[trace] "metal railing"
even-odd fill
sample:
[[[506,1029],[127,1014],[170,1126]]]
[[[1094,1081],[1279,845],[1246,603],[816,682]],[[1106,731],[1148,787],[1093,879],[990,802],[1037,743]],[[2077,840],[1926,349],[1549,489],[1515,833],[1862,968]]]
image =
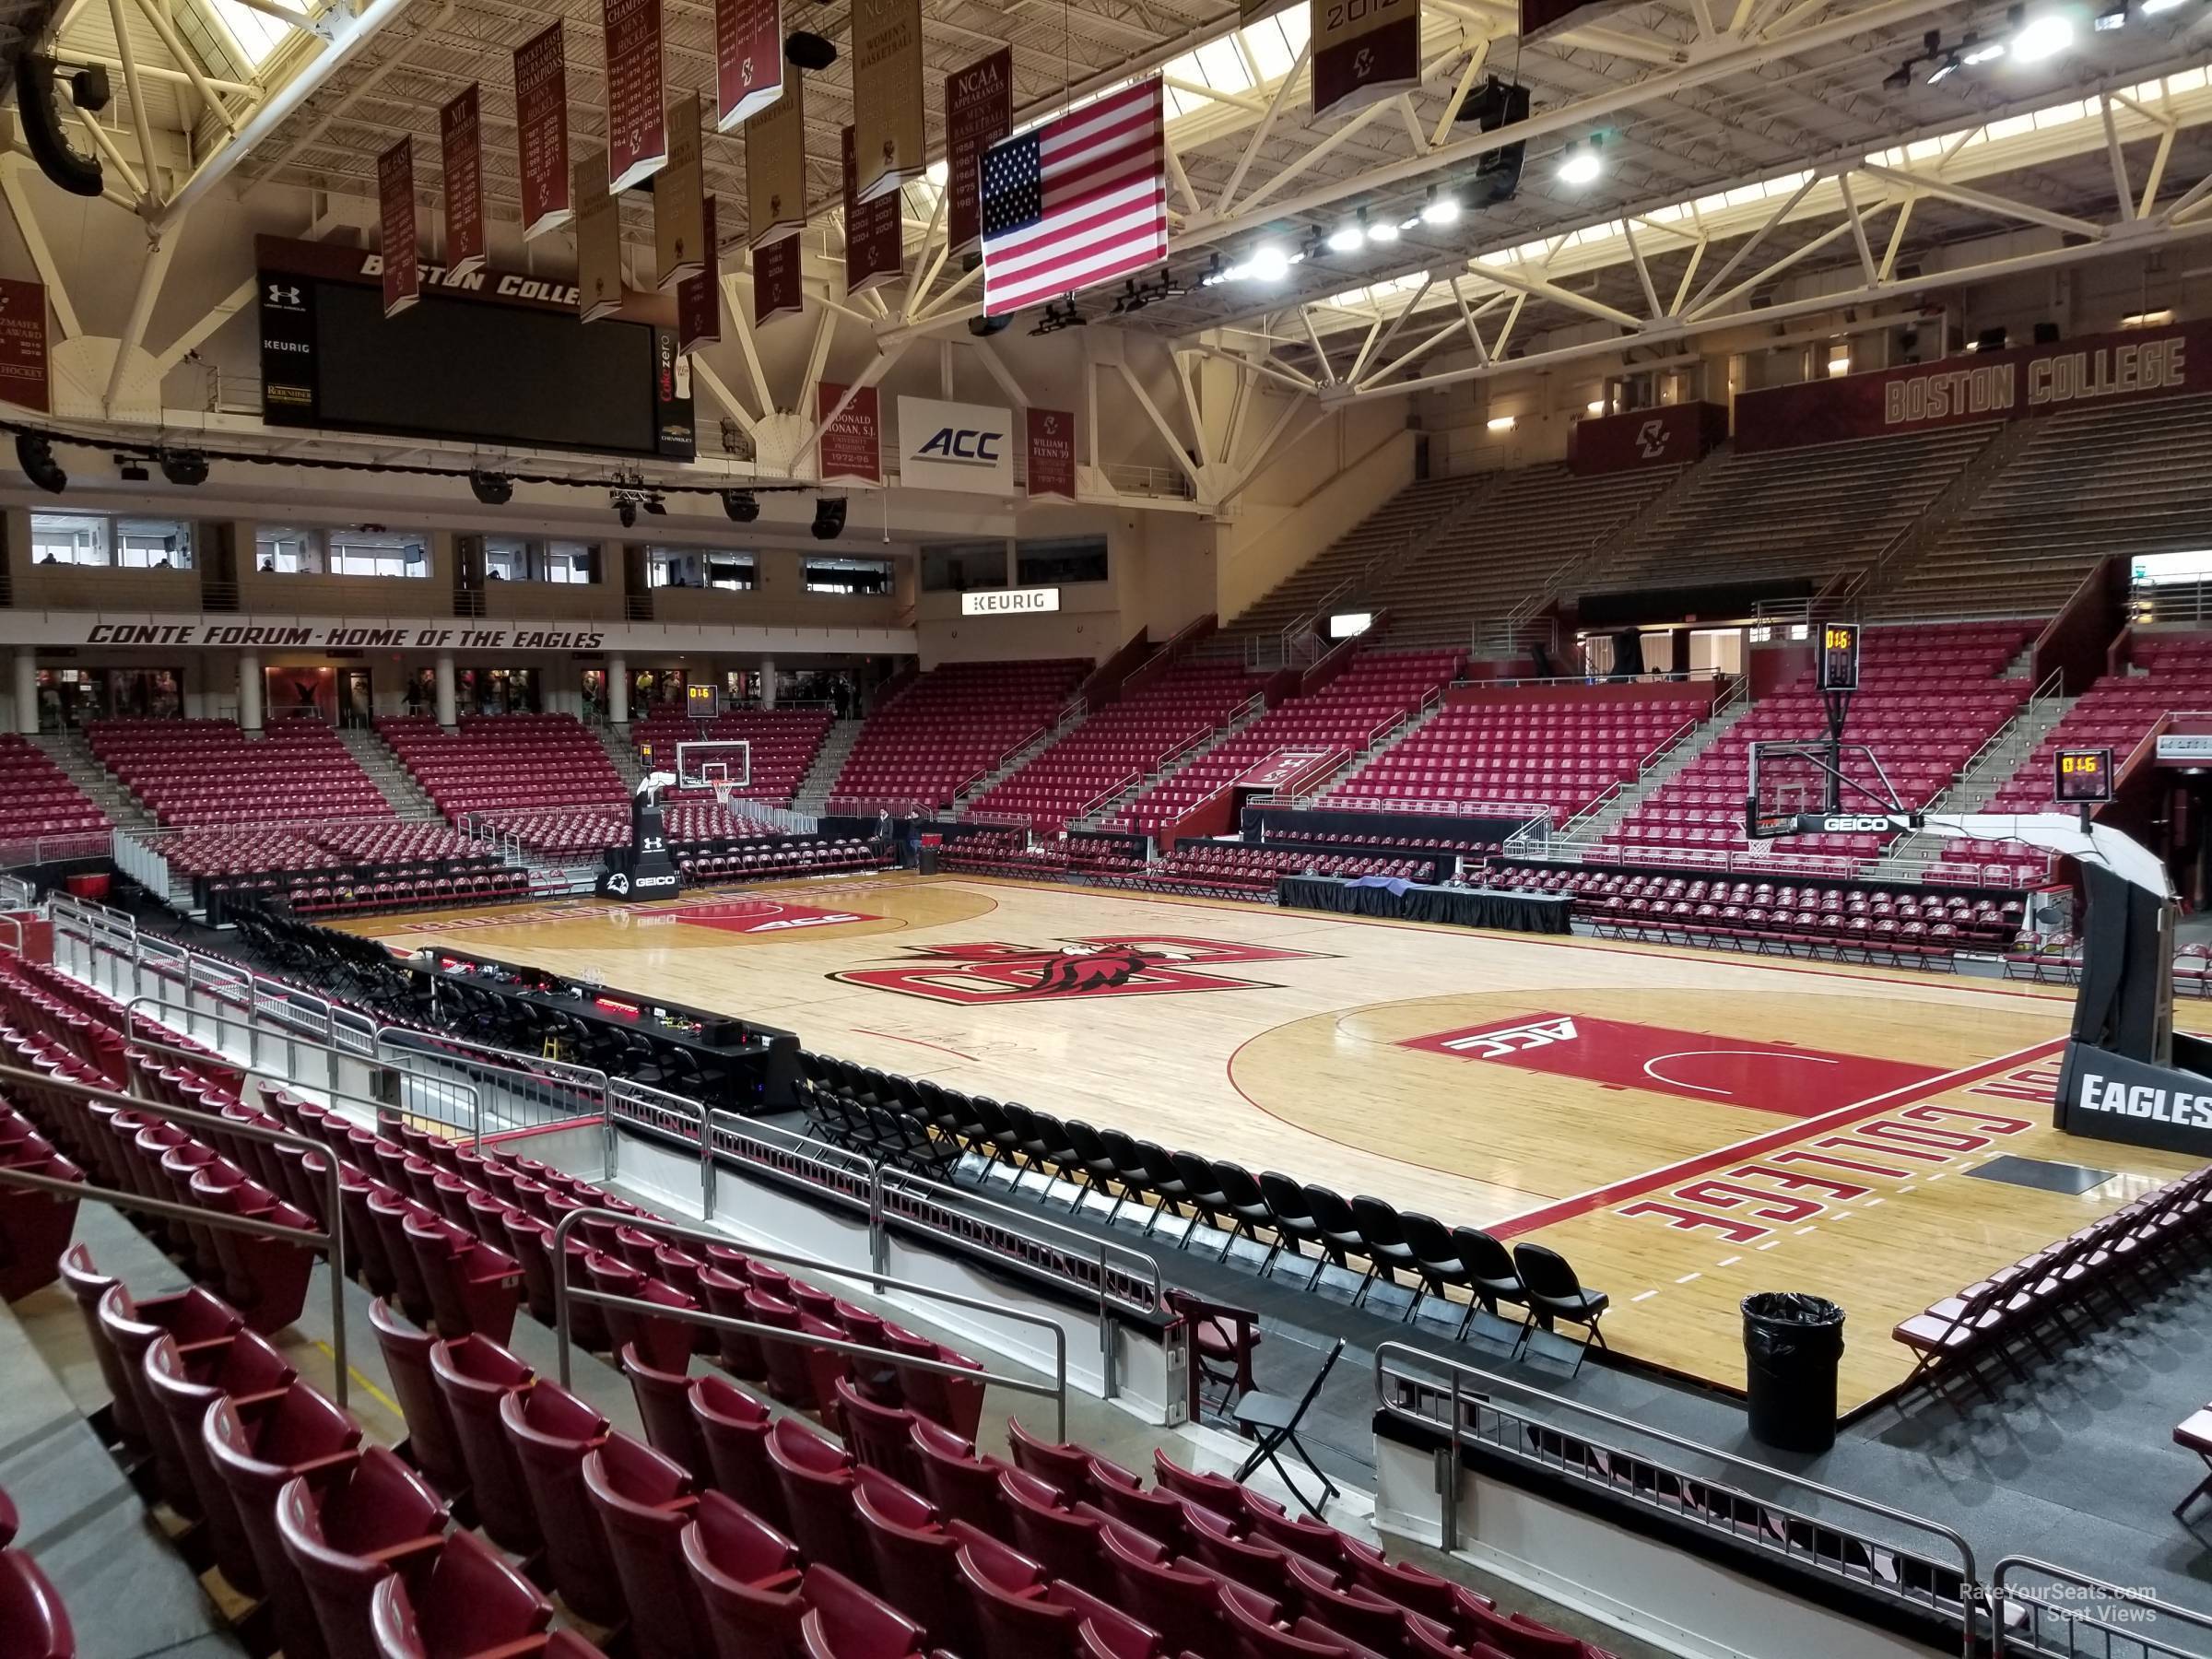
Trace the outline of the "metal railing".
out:
[[[1451,1441],[1438,1451],[1443,1549],[1458,1548],[1458,1453],[1469,1447],[1605,1495],[1614,1501],[1694,1528],[1903,1609],[1960,1627],[1960,1653],[1970,1659],[1978,1652],[1977,1598],[1981,1592],[1972,1547],[1962,1534],[1943,1524],[1656,1429],[1477,1367],[1387,1339],[1376,1347],[1373,1374],[1379,1412]],[[1639,1441],[1658,1443],[1755,1477],[1741,1488],[1667,1465],[1635,1447]],[[1544,1415],[1500,1403],[1497,1393],[1539,1401]],[[1794,1505],[1754,1493],[1778,1487],[1812,1500]],[[1607,1441],[1559,1425],[1563,1418],[1599,1425]],[[1394,1359],[1427,1369],[1428,1376],[1393,1365]],[[1912,1547],[1900,1544],[1899,1532],[1913,1535]]]
[[[1055,1321],[1005,1305],[794,1253],[746,1244],[746,1255],[797,1269],[871,1284],[878,1295],[890,1290],[1049,1331],[1055,1359],[1050,1384],[1026,1377],[904,1354],[897,1350],[718,1314],[702,1309],[678,1308],[572,1285],[569,1278],[568,1236],[585,1218],[606,1221],[651,1234],[726,1246],[730,1239],[715,1230],[603,1207],[584,1207],[563,1214],[550,1243],[559,1379],[564,1387],[571,1383],[571,1305],[578,1302],[778,1343],[815,1348],[1051,1398],[1055,1407],[1055,1440],[1066,1439],[1067,1366],[1065,1331]]]
[[[2032,1558],[2015,1555],[2001,1559],[1993,1570],[1987,1592],[1994,1651],[2002,1659],[2203,1659],[2212,1641],[2201,1641],[2190,1647],[2176,1646],[2156,1631],[2164,1620],[2186,1628],[2188,1632],[2212,1636],[2212,1618],[2141,1589],[2112,1585]]]
[[[99,857],[110,853],[115,830],[105,830],[0,841],[0,867],[24,867],[56,862]]]

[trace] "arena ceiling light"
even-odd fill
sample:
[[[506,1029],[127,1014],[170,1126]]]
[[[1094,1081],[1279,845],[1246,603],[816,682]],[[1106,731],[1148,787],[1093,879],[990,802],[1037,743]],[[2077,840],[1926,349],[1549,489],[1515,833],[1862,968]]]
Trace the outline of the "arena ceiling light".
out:
[[[1584,141],[1569,147],[1557,171],[1557,180],[1567,185],[1580,187],[1594,183],[1603,175],[1604,166],[1599,137],[1594,135]]]
[[[811,531],[816,540],[833,541],[841,535],[846,524],[847,502],[845,497],[818,497]]]
[[[1328,234],[1324,244],[1329,251],[1342,255],[1356,253],[1367,242],[1366,213],[1363,208],[1357,217],[1343,222]]]
[[[513,491],[513,480],[510,477],[488,472],[479,471],[471,473],[469,481],[472,493],[480,503],[488,506],[500,506],[507,504],[511,500]]]
[[[63,494],[67,485],[67,474],[54,459],[51,441],[41,434],[24,432],[17,436],[16,452],[18,465],[30,483],[41,490],[55,495]]]
[[[1432,187],[1430,191],[1418,216],[1421,221],[1432,227],[1443,227],[1456,222],[1461,216],[1461,205],[1456,195],[1447,192],[1441,192]]]
[[[1280,282],[1288,276],[1292,262],[1292,256],[1277,244],[1270,242],[1258,245],[1244,263],[1243,275],[1247,279],[1268,283]]]
[[[2038,15],[2019,26],[2009,44],[2009,53],[2016,62],[2030,64],[2045,61],[2067,50],[2074,43],[2075,25],[2071,17],[2063,11],[2052,11]]]

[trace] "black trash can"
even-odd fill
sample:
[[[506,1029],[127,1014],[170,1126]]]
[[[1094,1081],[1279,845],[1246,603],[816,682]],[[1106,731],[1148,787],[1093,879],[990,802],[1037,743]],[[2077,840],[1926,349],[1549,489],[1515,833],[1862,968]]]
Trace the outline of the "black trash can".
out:
[[[1834,1444],[1837,1413],[1837,1371],[1843,1346],[1844,1310],[1826,1299],[1804,1293],[1762,1292],[1742,1300],[1748,1421],[1752,1436],[1764,1446],[1802,1453],[1822,1453]]]

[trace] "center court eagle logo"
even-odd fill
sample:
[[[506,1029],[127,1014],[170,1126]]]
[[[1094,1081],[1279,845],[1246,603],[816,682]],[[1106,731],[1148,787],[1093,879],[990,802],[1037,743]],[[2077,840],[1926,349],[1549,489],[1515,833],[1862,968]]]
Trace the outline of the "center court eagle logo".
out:
[[[1318,958],[1325,954],[1235,942],[1177,936],[1118,935],[1036,947],[999,942],[981,942],[918,947],[896,965],[828,974],[834,981],[963,1006],[1031,1002],[1074,998],[1275,987],[1268,983],[1214,971],[1222,966]]]

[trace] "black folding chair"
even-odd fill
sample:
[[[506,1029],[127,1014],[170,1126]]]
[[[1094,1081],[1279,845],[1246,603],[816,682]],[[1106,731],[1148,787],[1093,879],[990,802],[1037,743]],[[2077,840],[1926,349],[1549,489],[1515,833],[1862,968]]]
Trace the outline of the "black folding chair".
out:
[[[1240,1430],[1254,1437],[1259,1443],[1233,1477],[1241,1483],[1264,1462],[1274,1469],[1303,1508],[1319,1521],[1328,1500],[1341,1494],[1297,1437],[1297,1428],[1316,1397],[1346,1345],[1340,1337],[1298,1399],[1255,1391],[1245,1394],[1237,1403],[1232,1415]],[[1319,1504],[1308,1499],[1277,1456],[1278,1449],[1286,1447],[1322,1482],[1323,1495]]]

